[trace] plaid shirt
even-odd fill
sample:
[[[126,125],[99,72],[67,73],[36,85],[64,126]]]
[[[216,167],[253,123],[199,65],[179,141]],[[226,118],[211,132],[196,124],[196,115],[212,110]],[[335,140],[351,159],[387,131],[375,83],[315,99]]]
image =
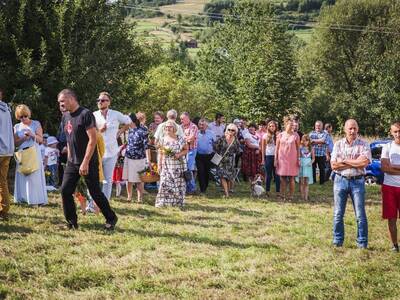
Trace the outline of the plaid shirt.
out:
[[[361,156],[364,156],[368,158],[371,163],[371,154],[370,147],[368,143],[358,138],[351,144],[347,142],[346,138],[342,138],[334,144],[334,147],[331,156],[331,161],[334,162],[341,161],[347,159],[356,159]],[[334,171],[343,176],[354,176],[365,175],[365,168],[351,168],[339,171]]]
[[[316,140],[321,140],[321,139],[325,142],[322,144],[313,144],[312,146],[316,157],[317,156],[318,157],[325,156],[327,151],[327,140],[328,136],[327,136],[326,132],[322,131],[320,132],[312,131],[309,135],[312,142]]]
[[[182,124],[181,126],[184,133],[184,137],[186,141],[193,138],[194,139],[190,142],[188,142],[189,151],[197,148],[198,132],[198,128],[194,123],[190,122],[188,126],[186,127]]]

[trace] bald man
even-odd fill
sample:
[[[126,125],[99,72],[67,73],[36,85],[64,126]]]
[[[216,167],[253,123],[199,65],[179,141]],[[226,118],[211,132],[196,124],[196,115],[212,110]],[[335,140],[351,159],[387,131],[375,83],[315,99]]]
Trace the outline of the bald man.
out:
[[[345,122],[344,131],[345,129],[345,137],[336,142],[333,149],[331,159],[331,165],[332,169],[335,173],[334,186],[333,190],[334,196],[333,246],[342,247],[344,240],[344,217],[348,195],[351,198],[357,221],[357,247],[365,249],[368,245],[368,224],[365,209],[365,168],[371,160],[371,151],[368,143],[359,138],[358,134],[359,128],[355,119],[350,119]]]

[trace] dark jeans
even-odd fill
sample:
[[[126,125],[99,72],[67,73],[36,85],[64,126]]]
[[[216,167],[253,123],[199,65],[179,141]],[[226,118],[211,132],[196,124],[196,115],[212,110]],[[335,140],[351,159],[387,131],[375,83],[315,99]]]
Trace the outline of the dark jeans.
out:
[[[315,159],[315,161],[312,166],[313,175],[313,179],[315,183],[316,181],[316,170],[318,164],[318,166],[320,177],[320,184],[324,184],[325,180],[325,172],[326,160],[326,156],[316,156]]]
[[[275,190],[276,192],[280,192],[280,176],[277,175],[275,171],[274,162],[274,156],[272,155],[267,155],[269,156],[265,156],[265,166],[266,186],[266,191],[269,192],[270,190],[272,179],[274,176],[275,186]]]
[[[196,157],[197,175],[199,183],[200,188],[200,192],[204,193],[207,189],[209,181],[210,174],[210,170],[212,166],[211,159],[213,156],[213,154],[201,154],[197,153]]]
[[[80,178],[79,171],[80,165],[72,164],[68,162],[65,168],[61,191],[64,213],[67,222],[71,224],[76,224],[77,222],[76,206],[74,200],[73,193],[74,193],[78,182]],[[101,190],[99,180],[99,170],[97,161],[91,161],[89,165],[89,173],[84,178],[89,191],[90,195],[97,205],[104,216],[107,222],[111,222],[115,220],[116,216],[114,212],[111,208],[107,199]]]

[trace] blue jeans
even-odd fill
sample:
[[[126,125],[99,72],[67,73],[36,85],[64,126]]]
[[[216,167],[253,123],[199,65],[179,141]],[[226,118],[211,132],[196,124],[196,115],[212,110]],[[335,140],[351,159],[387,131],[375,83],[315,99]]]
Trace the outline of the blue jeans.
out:
[[[102,159],[102,163],[104,179],[102,187],[102,191],[105,196],[106,196],[107,200],[110,200],[112,191],[112,179],[113,171],[115,167],[118,158],[118,154],[114,156],[105,158]]]
[[[197,152],[197,149],[193,149],[189,151],[187,155],[187,169],[193,173],[194,169],[195,171],[196,160],[195,160]],[[196,189],[196,185],[195,181],[194,176],[193,176],[191,181],[187,182],[186,185],[186,191],[190,193],[195,191]]]
[[[339,246],[343,245],[344,237],[344,217],[348,195],[351,198],[357,221],[357,243],[358,247],[367,247],[368,243],[368,224],[365,209],[365,178],[357,179],[347,179],[341,176],[336,175],[334,181],[334,209],[333,232],[333,243]]]
[[[280,176],[277,175],[275,171],[276,171],[274,165],[274,156],[272,155],[267,155],[269,156],[265,156],[265,166],[266,186],[266,191],[269,192],[270,190],[271,185],[272,177],[274,177],[275,185],[275,190],[276,192],[280,192]]]
[[[54,165],[47,166],[48,171],[51,173],[49,178],[48,181],[48,185],[55,187],[56,186],[58,170],[58,164],[54,164]]]

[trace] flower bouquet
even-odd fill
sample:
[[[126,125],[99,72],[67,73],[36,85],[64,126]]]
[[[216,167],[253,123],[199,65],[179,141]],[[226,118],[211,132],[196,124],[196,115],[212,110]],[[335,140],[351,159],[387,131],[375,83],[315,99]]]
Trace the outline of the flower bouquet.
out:
[[[158,172],[158,168],[156,163],[151,163],[151,164],[142,170],[138,172],[140,178],[142,182],[149,183],[156,182],[160,180],[160,177]]]
[[[162,147],[162,151],[164,155],[171,157],[175,155],[176,154],[171,148],[167,147]]]

